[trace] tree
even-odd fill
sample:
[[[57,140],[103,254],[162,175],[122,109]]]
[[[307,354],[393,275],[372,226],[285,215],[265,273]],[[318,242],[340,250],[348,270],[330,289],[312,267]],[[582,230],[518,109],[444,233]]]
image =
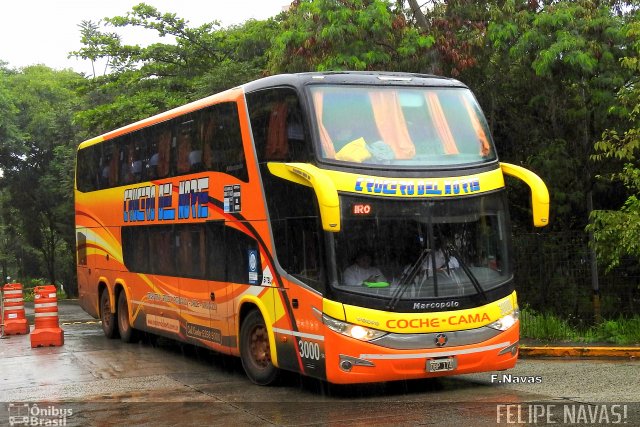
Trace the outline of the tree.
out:
[[[591,216],[592,222],[590,229],[594,233],[595,247],[598,257],[610,269],[619,265],[624,258],[630,256],[640,261],[640,58],[640,20],[634,19],[626,28],[626,35],[629,41],[629,55],[621,60],[621,65],[632,73],[617,94],[617,105],[610,110],[613,117],[624,119],[623,125],[618,128],[607,129],[595,146],[597,153],[593,156],[594,160],[602,162],[614,160],[618,166],[616,171],[608,174],[607,178],[622,182],[628,193],[627,199],[618,210],[601,210],[593,211]],[[640,18],[640,14],[636,12],[636,18]]]
[[[552,229],[583,229],[588,219],[587,198],[595,190],[597,203],[607,203],[598,196],[598,187],[594,186],[594,178],[597,172],[589,159],[595,143],[608,124],[607,112],[614,102],[614,95],[629,73],[620,67],[619,60],[628,48],[623,36],[624,16],[605,2],[580,1],[576,2],[563,1],[546,4],[536,4],[533,8],[523,2],[507,2],[507,7],[492,10],[491,14],[496,18],[487,27],[487,35],[494,52],[481,62],[487,67],[482,76],[490,76],[486,84],[479,84],[478,94],[490,108],[490,117],[498,119],[492,124],[502,158],[530,165],[545,178],[552,195]]]
[[[286,14],[282,26],[282,31],[275,39],[269,54],[269,68],[272,73],[287,72],[342,70],[374,70],[378,69],[412,71],[421,71],[427,69],[429,64],[424,61],[428,49],[434,42],[433,37],[421,34],[417,29],[409,24],[402,10],[385,0],[296,0]]]
[[[18,130],[11,156],[0,159],[0,167],[5,172],[1,182],[6,189],[8,198],[7,203],[19,213],[11,216],[10,226],[16,230],[14,236],[21,236],[25,244],[37,252],[42,263],[43,272],[51,283],[58,283],[61,268],[66,272],[65,281],[74,283],[71,264],[75,245],[73,218],[73,152],[82,134],[72,121],[80,105],[77,89],[83,82],[82,76],[70,71],[55,71],[43,66],[32,66],[11,74],[6,80],[6,89],[14,106],[20,113],[16,118],[14,125]],[[28,271],[31,276],[40,276],[40,271]]]
[[[19,131],[16,123],[19,111],[15,104],[10,90],[8,84],[9,80],[14,73],[5,67],[6,63],[0,61],[0,164],[9,165],[13,157],[22,154]],[[3,176],[0,172],[0,178]]]
[[[81,24],[82,48],[72,54],[93,62],[102,59],[108,61],[109,73],[89,81],[85,88],[88,105],[77,117],[78,122],[93,134],[98,134],[199,98],[234,86],[262,75],[266,64],[265,52],[278,26],[276,20],[258,21],[249,21],[242,25],[223,29],[216,20],[193,28],[188,22],[172,13],[163,13],[151,6],[141,3],[125,15],[106,19],[98,25],[86,22]],[[154,43],[148,46],[128,45],[114,32],[105,29],[128,27],[155,33],[159,38],[168,38],[167,43]]]

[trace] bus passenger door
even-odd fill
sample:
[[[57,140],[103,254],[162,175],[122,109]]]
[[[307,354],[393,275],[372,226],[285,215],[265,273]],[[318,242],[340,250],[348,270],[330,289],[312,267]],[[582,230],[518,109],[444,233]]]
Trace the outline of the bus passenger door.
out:
[[[300,371],[307,375],[323,379],[327,379],[324,340],[321,314],[323,307],[322,291],[325,272],[321,263],[320,222],[315,218],[288,218],[275,228],[276,242],[282,267],[300,282],[285,283],[286,289],[281,289],[282,299],[289,308],[291,319],[283,322],[279,328],[282,332],[276,334],[280,367],[296,371]],[[296,343],[290,348],[283,344],[287,338]],[[292,334],[288,338],[282,334]],[[286,238],[286,236],[295,236],[295,238]]]
[[[225,260],[224,231],[224,220],[207,222],[204,229],[206,246],[205,273],[207,278],[206,287],[206,295],[203,295],[202,300],[208,314],[208,327],[198,332],[203,335],[208,345],[213,347],[222,352],[228,353],[228,313],[229,307],[227,285],[225,278],[224,264]]]
[[[207,234],[205,224],[182,224],[176,226],[176,243],[177,247],[180,288],[179,293],[179,304],[181,321],[187,341],[215,349],[221,343],[220,334],[221,322],[225,321],[224,313],[218,309],[215,299],[222,298],[224,292],[217,283],[208,279],[207,266],[208,261],[206,240]]]

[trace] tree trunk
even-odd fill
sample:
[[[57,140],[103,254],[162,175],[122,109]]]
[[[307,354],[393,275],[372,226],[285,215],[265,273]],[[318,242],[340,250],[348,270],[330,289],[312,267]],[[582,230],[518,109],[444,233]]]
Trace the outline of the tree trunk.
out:
[[[429,32],[430,28],[425,16],[420,8],[419,4],[418,4],[417,0],[408,0],[408,2],[418,25],[424,32]]]

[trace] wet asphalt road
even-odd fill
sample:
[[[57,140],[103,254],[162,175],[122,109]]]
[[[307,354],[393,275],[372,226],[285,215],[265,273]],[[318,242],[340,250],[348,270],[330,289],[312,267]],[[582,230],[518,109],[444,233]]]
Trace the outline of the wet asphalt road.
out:
[[[245,376],[239,360],[163,339],[127,344],[103,337],[100,326],[73,303],[65,302],[61,306],[61,321],[65,334],[65,346],[31,349],[29,336],[13,336],[0,341],[0,425],[31,425],[18,422],[76,426],[147,425],[151,426],[174,425],[311,425],[344,426],[431,425],[543,425],[550,421],[560,424],[576,420],[588,425],[615,424],[640,425],[640,360],[521,360],[516,368],[506,373],[534,383],[501,383],[503,373],[486,373],[429,380],[355,386],[329,386],[318,381],[289,374],[275,387],[254,386]],[[592,408],[602,411],[590,419],[588,411]]]

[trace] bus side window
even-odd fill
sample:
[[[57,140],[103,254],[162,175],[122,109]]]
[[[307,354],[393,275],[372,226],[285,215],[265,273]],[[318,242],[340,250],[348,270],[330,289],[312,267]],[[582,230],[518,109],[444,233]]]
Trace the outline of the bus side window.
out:
[[[85,266],[87,265],[87,243],[86,234],[77,231],[76,237],[77,247],[77,264]]]
[[[121,228],[121,238],[122,242],[124,263],[127,269],[132,272],[146,273],[150,273],[149,259],[155,256],[149,252],[149,238],[148,227],[132,226],[127,226]]]
[[[103,147],[99,144],[78,151],[77,168],[77,186],[79,190],[84,192],[89,191],[93,191],[101,188],[101,170],[100,166],[101,148]]]
[[[215,129],[215,123],[214,116],[211,112],[210,108],[201,115],[198,126],[199,130],[198,130],[200,139],[203,143],[203,151],[202,158],[204,170],[214,170],[214,155],[212,147],[213,136]]]
[[[287,123],[288,107],[285,102],[276,102],[272,107],[269,119],[267,138],[265,150],[265,158],[269,161],[286,161],[289,156],[289,147],[287,133]]]
[[[177,237],[176,241],[178,260],[178,274],[181,276],[196,278],[205,278],[205,260],[204,227],[201,225],[183,225],[177,227],[176,233]]]
[[[137,183],[141,182],[143,177],[143,165],[145,141],[142,132],[139,131],[132,134],[127,149],[128,153],[128,163],[127,165],[130,176],[130,182]]]
[[[226,270],[225,266],[226,262],[226,250],[224,242],[224,232],[225,230],[224,221],[211,221],[206,223],[206,269],[207,267],[206,275],[207,279],[214,281],[226,281]]]
[[[312,150],[309,136],[304,118],[304,113],[300,105],[297,93],[293,89],[285,88],[262,90],[248,94],[247,98],[253,135],[258,155],[258,159],[261,164],[271,161],[284,161],[307,162],[311,159]]]
[[[189,116],[184,116],[179,124],[177,128],[177,174],[185,174],[191,172],[192,168],[192,162],[196,160],[194,153],[197,149],[196,141],[194,141],[195,123],[193,119]]]
[[[171,142],[172,138],[171,129],[166,123],[158,126],[157,128],[146,131],[144,138],[147,148],[145,156],[146,160],[145,171],[145,179],[151,180],[168,177],[170,171],[171,149]]]
[[[175,247],[176,239],[172,226],[153,226],[149,227],[149,247],[153,254],[149,260],[150,273],[162,275],[175,276],[176,272],[175,263]]]
[[[305,162],[310,161],[310,153],[308,150],[309,144],[307,143],[306,130],[303,120],[303,115],[297,102],[294,107],[290,107],[290,111],[287,118],[287,126],[286,130],[287,134],[287,141],[289,149],[289,159],[292,161],[296,161]]]
[[[261,285],[262,281],[262,269],[260,261],[260,256],[257,257],[257,263],[253,268],[257,275],[252,278],[250,274],[249,255],[251,251],[255,251],[259,253],[257,243],[254,238],[231,226],[228,223],[224,230],[224,242],[226,262],[226,281],[236,283]]]
[[[248,175],[237,107],[236,102],[228,102],[215,105],[206,110],[203,115],[203,120],[202,137],[205,147],[205,165],[211,170],[226,173],[246,182],[248,181]]]
[[[126,185],[134,182],[134,180],[131,166],[133,161],[133,143],[130,135],[129,135],[116,139],[116,143],[119,147],[118,153],[119,171],[120,172],[118,185]]]
[[[102,176],[106,184],[104,188],[114,187],[118,185],[119,157],[118,148],[114,140],[104,145],[103,150],[104,165],[103,167]]]

